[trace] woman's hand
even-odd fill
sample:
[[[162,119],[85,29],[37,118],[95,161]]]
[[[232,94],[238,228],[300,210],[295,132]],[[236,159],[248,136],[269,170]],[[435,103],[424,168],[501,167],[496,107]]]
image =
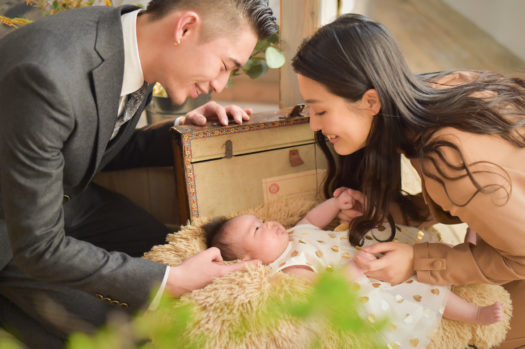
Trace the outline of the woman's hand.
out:
[[[367,276],[379,280],[391,283],[393,285],[401,283],[411,277],[414,273],[413,265],[414,253],[413,246],[408,244],[396,242],[387,242],[385,243],[379,243],[363,248],[363,251],[372,254],[383,253],[384,255],[376,260],[366,259],[358,254],[354,258],[355,263],[363,270]]]
[[[344,187],[340,187],[335,190],[333,194],[334,198],[338,199],[342,198],[341,212],[337,215],[341,222],[349,223],[353,219],[362,215],[363,210],[365,201],[365,196],[359,191]]]

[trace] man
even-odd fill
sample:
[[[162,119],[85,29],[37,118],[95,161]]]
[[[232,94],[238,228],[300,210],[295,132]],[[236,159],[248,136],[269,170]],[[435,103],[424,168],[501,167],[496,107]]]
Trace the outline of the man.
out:
[[[0,277],[0,325],[13,333],[30,347],[61,348],[72,331],[89,331],[103,324],[112,310],[121,309],[130,313],[151,305],[149,299],[152,287],[159,286],[175,297],[205,285],[217,277],[242,268],[246,264],[224,265],[217,249],[207,250],[172,268],[139,258],[155,244],[163,243],[168,229],[126,199],[91,183],[93,176],[101,170],[145,166],[165,166],[171,163],[168,129],[174,122],[165,122],[138,130],[135,126],[151,92],[153,82],[161,82],[175,104],[211,90],[219,92],[224,88],[230,72],[246,62],[258,39],[276,32],[275,19],[265,0],[152,0],[144,13],[135,7],[92,7],[56,14],[10,33],[0,41]],[[179,123],[203,124],[208,119],[216,119],[226,125],[228,112],[239,123],[249,118],[249,111],[233,106],[224,108],[215,103],[210,103],[179,119]]]

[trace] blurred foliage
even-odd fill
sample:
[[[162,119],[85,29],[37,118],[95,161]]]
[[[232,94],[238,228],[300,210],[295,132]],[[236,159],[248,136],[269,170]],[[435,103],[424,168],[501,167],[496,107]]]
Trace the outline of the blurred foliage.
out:
[[[76,8],[92,6],[95,0],[26,0],[26,4],[37,8],[41,10],[44,16],[50,15],[66,10]],[[17,28],[32,22],[32,20],[24,18],[11,18],[3,16],[0,16],[0,23],[2,23],[13,28]],[[104,0],[106,6],[112,6],[111,0]]]
[[[24,18],[11,18],[3,16],[0,16],[0,23],[4,24],[13,28],[17,28],[20,26],[22,26],[32,22],[31,20]]]
[[[22,346],[9,334],[5,332],[3,332],[0,328],[0,349],[22,349]]]
[[[38,0],[26,0],[26,3],[35,7],[41,10],[46,15],[50,15],[66,10],[75,8],[88,7],[94,5],[94,0]],[[111,0],[105,0],[105,6],[112,6]]]
[[[251,338],[254,334],[277,328],[283,320],[293,320],[300,324],[313,323],[320,326],[320,331],[311,337],[308,347],[313,348],[323,347],[324,343],[321,334],[332,333],[336,336],[335,347],[349,347],[348,339],[351,338],[353,348],[386,348],[382,341],[382,333],[385,328],[386,320],[370,321],[359,314],[364,314],[362,305],[354,288],[356,284],[349,283],[341,272],[322,272],[317,280],[307,293],[291,296],[274,295],[263,307],[247,314],[236,314],[241,320],[240,325],[222,329],[241,343],[244,338]],[[131,321],[115,318],[109,324],[94,335],[78,334],[71,336],[68,345],[68,349],[113,349],[117,348],[164,349],[172,348],[197,349],[204,347],[209,339],[205,336],[188,338],[189,328],[194,325],[199,311],[197,307],[169,297],[163,297],[156,311],[145,311],[137,316]],[[11,338],[3,338],[0,333],[0,349],[11,349],[20,348]]]
[[[239,69],[237,69],[232,72],[232,76],[238,75],[242,72],[249,76],[250,78],[255,79],[264,75],[268,70],[268,68],[277,69],[284,65],[285,61],[285,57],[277,47],[279,43],[279,34],[277,33],[263,40],[259,40],[256,45],[252,54],[247,62]]]

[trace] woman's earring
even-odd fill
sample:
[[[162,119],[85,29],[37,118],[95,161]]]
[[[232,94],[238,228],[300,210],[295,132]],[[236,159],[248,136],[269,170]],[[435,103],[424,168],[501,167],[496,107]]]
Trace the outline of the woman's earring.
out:
[[[178,41],[174,41],[173,44],[175,46],[179,46],[180,44],[180,40],[176,40]]]

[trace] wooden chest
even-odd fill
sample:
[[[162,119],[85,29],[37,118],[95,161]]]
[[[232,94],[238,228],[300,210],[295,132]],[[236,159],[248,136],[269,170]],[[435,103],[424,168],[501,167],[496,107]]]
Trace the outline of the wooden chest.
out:
[[[278,112],[254,114],[249,122],[239,125],[220,126],[214,123],[204,127],[181,125],[172,128],[176,183],[180,220],[182,224],[199,216],[210,217],[230,214],[240,210],[257,206],[284,195],[301,195],[301,197],[317,197],[321,191],[319,186],[324,178],[326,162],[320,149],[315,145],[314,134],[310,129],[308,116],[291,116],[292,107]]]

